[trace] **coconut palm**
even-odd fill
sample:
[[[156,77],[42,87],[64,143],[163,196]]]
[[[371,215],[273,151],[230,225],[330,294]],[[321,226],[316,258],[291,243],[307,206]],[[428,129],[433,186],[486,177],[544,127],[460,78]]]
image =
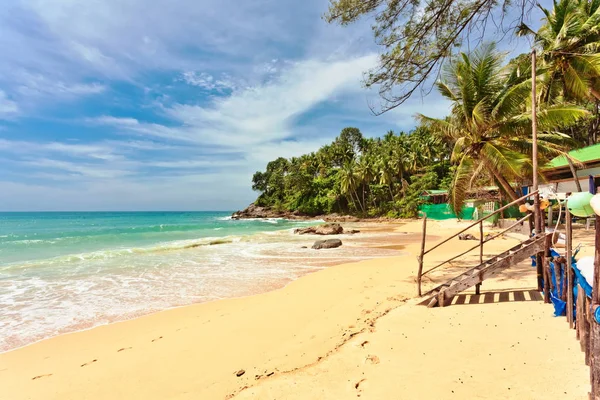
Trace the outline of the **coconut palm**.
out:
[[[357,175],[355,171],[355,164],[352,162],[346,162],[339,172],[340,174],[340,181],[341,191],[343,195],[349,196],[353,203],[355,200],[355,198],[361,209],[364,213],[364,208],[356,191],[358,184],[358,180]]]
[[[600,0],[562,0],[554,3],[552,11],[539,6],[545,15],[543,24],[536,33],[525,25],[521,26],[519,33],[533,35],[536,43],[541,49],[541,57],[543,62],[541,66],[542,75],[540,97],[544,102],[549,103],[560,91],[565,97],[579,100],[590,99],[600,100]]]
[[[457,166],[450,193],[450,204],[459,214],[468,189],[477,178],[487,173],[513,201],[518,198],[510,182],[521,181],[531,169],[531,113],[527,109],[531,87],[531,80],[522,78],[502,66],[503,56],[496,51],[494,44],[487,44],[470,54],[462,53],[445,68],[443,78],[437,85],[440,93],[452,102],[450,116],[445,119],[430,118],[422,115],[417,116],[432,131],[453,144],[451,159]],[[538,151],[541,159],[548,158],[564,153],[567,136],[556,131],[559,127],[571,124],[586,114],[585,110],[575,106],[565,105],[554,105],[546,107],[538,112],[538,125],[541,133],[538,137]]]

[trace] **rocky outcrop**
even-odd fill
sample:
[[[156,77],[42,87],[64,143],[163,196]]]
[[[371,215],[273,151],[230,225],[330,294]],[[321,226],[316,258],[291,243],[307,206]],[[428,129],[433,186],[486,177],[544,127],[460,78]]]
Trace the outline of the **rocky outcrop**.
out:
[[[329,239],[325,240],[321,240],[317,241],[313,244],[312,249],[323,249],[336,248],[342,246],[342,241],[339,239]]]
[[[334,213],[322,217],[322,219],[326,221],[327,222],[359,222],[361,219],[357,217],[348,215],[341,215]]]
[[[313,226],[304,228],[298,228],[294,230],[294,233],[302,235],[303,234],[331,235],[340,234],[344,233],[344,229],[341,225],[336,223],[326,224],[317,226]]]
[[[280,211],[273,210],[272,208],[258,206],[253,203],[249,205],[246,209],[235,212],[232,215],[232,219],[244,219],[267,218],[274,218],[297,219],[305,219],[308,217],[296,211],[292,212]]]

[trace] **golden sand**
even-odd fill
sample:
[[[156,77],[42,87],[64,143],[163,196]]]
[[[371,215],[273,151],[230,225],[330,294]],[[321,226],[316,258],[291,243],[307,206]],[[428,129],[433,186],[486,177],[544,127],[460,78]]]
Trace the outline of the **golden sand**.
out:
[[[334,266],[303,277],[282,289],[250,297],[193,305],[50,339],[0,355],[0,399],[14,400],[25,399],[279,399],[530,399],[585,399],[589,388],[589,374],[573,330],[569,330],[564,318],[553,318],[551,305],[543,304],[535,290],[535,270],[525,262],[484,283],[482,297],[467,293],[454,299],[455,305],[444,308],[429,309],[414,304],[416,255],[420,246],[417,240],[379,245],[403,247],[402,256]],[[473,246],[474,242],[453,240],[426,259],[428,265]],[[459,229],[458,223],[429,223],[430,243]],[[431,286],[465,268],[468,263],[461,261],[436,273],[425,284]],[[497,253],[514,245],[517,239],[505,238],[486,243],[486,254]],[[419,232],[422,222],[411,222],[401,227],[402,231]]]

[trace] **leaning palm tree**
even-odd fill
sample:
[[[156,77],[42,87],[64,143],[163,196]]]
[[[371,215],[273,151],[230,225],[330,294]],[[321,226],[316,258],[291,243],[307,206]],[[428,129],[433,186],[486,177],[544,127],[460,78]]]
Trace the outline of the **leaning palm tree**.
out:
[[[536,33],[525,24],[520,27],[519,33],[533,35],[537,46],[541,49],[541,57],[543,61],[541,68],[544,73],[541,80],[540,97],[542,101],[548,103],[552,101],[553,97],[562,92],[564,96],[578,100],[600,100],[600,0],[562,0],[555,2],[552,11],[539,6],[545,15],[543,24]]]
[[[422,123],[453,145],[451,159],[457,166],[450,193],[450,203],[455,212],[460,213],[467,191],[475,180],[487,174],[513,201],[518,198],[510,182],[521,181],[531,169],[531,114],[527,106],[530,102],[531,79],[520,78],[503,65],[503,56],[495,50],[494,44],[486,44],[470,54],[462,53],[445,68],[442,79],[437,85],[440,93],[452,102],[450,117],[439,119],[418,115]],[[565,153],[568,136],[558,132],[558,128],[571,124],[586,115],[586,111],[576,106],[566,105],[551,105],[538,112],[538,125],[541,133],[538,137],[539,158],[546,159]]]

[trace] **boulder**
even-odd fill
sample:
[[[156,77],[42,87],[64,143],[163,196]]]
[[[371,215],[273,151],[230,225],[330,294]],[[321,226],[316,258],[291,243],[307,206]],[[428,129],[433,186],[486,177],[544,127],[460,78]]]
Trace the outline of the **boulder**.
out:
[[[312,249],[321,249],[336,248],[342,246],[342,241],[339,239],[329,239],[325,240],[321,240],[317,241],[313,244]]]
[[[321,235],[332,235],[345,233],[343,228],[340,224],[336,223],[330,223],[332,224],[327,224],[319,226],[316,228],[315,233]]]
[[[294,230],[294,233],[302,235],[303,234],[331,235],[341,234],[344,233],[343,227],[339,224],[335,223],[327,224],[318,226],[314,226],[303,228],[298,228]]]

